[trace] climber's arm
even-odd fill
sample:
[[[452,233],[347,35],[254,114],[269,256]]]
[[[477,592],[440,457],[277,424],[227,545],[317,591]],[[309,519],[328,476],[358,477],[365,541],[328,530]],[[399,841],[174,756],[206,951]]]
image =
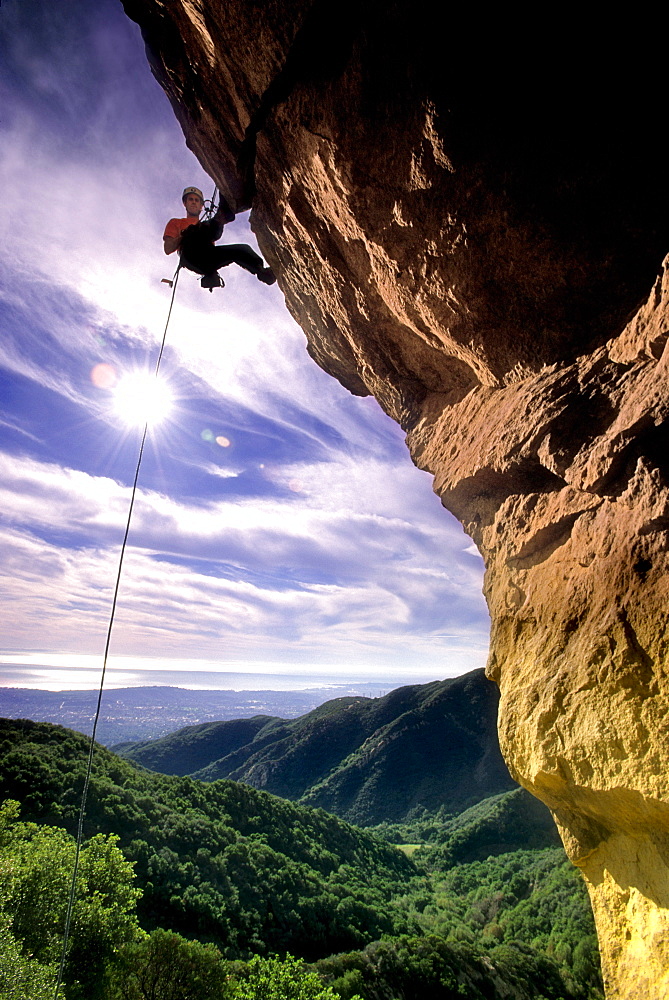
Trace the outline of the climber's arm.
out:
[[[221,194],[218,209],[212,218],[207,222],[200,224],[207,227],[210,239],[215,242],[221,237],[223,230],[225,224],[232,222],[235,218],[235,214],[232,210],[224,197]]]
[[[167,256],[178,249],[181,243],[182,233],[177,236],[168,236],[166,235],[163,237],[164,251]]]
[[[218,223],[226,224],[235,220],[235,214],[232,210],[226,199],[219,192],[219,205],[214,218]]]

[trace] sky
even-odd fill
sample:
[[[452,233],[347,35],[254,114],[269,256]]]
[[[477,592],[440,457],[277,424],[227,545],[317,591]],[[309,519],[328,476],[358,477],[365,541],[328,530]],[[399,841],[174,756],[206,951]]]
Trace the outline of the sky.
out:
[[[233,265],[221,272],[227,287],[209,294],[187,270],[180,277],[160,372],[174,400],[168,417],[148,430],[109,654],[108,687],[171,682],[183,687],[226,687],[241,674],[294,678],[294,685],[372,679],[391,685],[452,677],[486,663],[489,621],[482,595],[482,562],[474,546],[433,493],[431,477],[412,466],[401,431],[371,398],[354,398],[306,355],[304,335],[289,316],[278,285],[268,287]],[[184,214],[179,198],[184,185],[197,185],[209,199],[215,187],[188,149],[169,103],[149,71],[140,34],[117,0],[0,0],[0,181],[4,197],[0,245],[0,685],[57,689],[93,687],[98,680],[142,428],[128,423],[131,405],[118,399],[128,373],[153,371],[167,318],[175,258],[163,255],[162,234],[167,219]],[[256,244],[244,213],[225,229],[222,242]]]

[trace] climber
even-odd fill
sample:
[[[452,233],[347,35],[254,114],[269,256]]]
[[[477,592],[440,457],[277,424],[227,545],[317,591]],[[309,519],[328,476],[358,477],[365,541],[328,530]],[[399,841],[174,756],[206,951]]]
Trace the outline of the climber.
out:
[[[255,275],[262,282],[270,286],[277,280],[270,267],[265,266],[261,257],[248,244],[214,245],[216,240],[220,238],[225,223],[232,222],[236,216],[222,196],[218,208],[211,220],[199,221],[204,204],[202,192],[193,186],[184,188],[182,199],[187,214],[185,218],[178,219],[174,218],[167,223],[163,236],[164,252],[170,254],[177,250],[180,256],[181,266],[201,275],[201,286],[211,290],[224,284],[218,272],[219,268],[235,263]]]

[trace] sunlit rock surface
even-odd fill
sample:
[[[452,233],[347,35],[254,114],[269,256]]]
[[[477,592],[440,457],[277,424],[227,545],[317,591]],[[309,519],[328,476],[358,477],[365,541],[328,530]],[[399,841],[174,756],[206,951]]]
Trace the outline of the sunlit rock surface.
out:
[[[355,394],[371,393],[404,428],[414,462],[434,474],[436,491],[473,537],[487,561],[486,592],[493,623],[489,670],[502,692],[499,727],[502,748],[514,776],[553,809],[569,854],[588,880],[600,934],[608,996],[638,1000],[669,995],[669,840],[666,647],[669,498],[667,491],[667,280],[661,261],[669,248],[665,166],[660,154],[664,89],[652,74],[665,60],[651,28],[628,13],[616,36],[612,16],[589,35],[560,9],[564,22],[532,35],[532,25],[461,14],[427,23],[414,3],[279,0],[124,0],[125,11],[142,25],[154,71],[170,98],[191,147],[237,211],[253,206],[252,221],[263,253],[275,269],[289,308],[306,333],[310,355]]]

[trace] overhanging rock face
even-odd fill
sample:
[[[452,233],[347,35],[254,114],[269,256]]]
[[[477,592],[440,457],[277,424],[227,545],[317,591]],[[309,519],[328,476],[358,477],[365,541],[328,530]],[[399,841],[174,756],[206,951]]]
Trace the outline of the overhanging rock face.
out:
[[[463,14],[435,24],[409,2],[310,3],[291,0],[124,0],[125,11],[142,25],[154,71],[170,98],[192,149],[237,210],[249,207],[262,251],[276,271],[289,308],[306,333],[310,355],[355,394],[371,393],[404,428],[414,461],[435,476],[435,489],[479,545],[487,564],[486,593],[493,623],[489,673],[501,685],[500,739],[513,776],[552,807],[570,855],[586,875],[599,928],[608,996],[634,999],[669,995],[669,840],[667,706],[667,551],[669,547],[667,318],[669,282],[661,265],[669,244],[664,164],[655,152],[663,91],[651,74],[656,59],[646,26],[625,22],[623,35],[574,36],[556,27],[531,50],[525,25],[469,23]]]

